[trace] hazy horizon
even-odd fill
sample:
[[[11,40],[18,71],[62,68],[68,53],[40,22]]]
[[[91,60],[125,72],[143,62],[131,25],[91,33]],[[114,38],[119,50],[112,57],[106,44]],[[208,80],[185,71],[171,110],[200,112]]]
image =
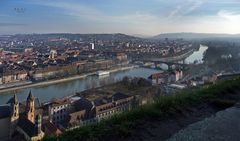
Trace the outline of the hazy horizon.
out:
[[[240,1],[236,0],[223,0],[220,2],[217,0],[174,0],[170,1],[160,0],[103,0],[105,1],[97,0],[88,1],[78,0],[20,0],[1,0],[0,5],[0,35],[9,34],[56,33],[90,34],[97,33],[121,33],[131,35],[137,35],[152,36],[164,33],[206,33],[229,34],[236,34],[240,33],[240,5]]]
[[[44,33],[17,33],[5,34],[1,34],[0,32],[0,36],[15,35],[24,35],[39,34],[123,34],[131,36],[140,37],[152,37],[165,34],[186,34],[184,33],[189,34],[207,34],[212,35],[210,34],[215,35],[213,34],[220,35],[227,35],[231,36],[232,34],[232,36],[236,35],[240,35],[240,33],[232,33],[234,34],[228,33],[208,33],[192,32],[173,32],[165,33],[161,33],[154,35],[150,35],[138,34],[134,34],[118,33],[93,33],[95,32],[91,33],[79,33],[63,32],[51,32],[47,33],[48,32]]]

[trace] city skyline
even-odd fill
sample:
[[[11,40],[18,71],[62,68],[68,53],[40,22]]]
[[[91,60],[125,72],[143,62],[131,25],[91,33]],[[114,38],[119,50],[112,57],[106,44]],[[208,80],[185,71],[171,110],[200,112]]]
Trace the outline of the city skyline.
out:
[[[155,0],[148,1],[146,0],[117,0],[113,1],[109,0],[102,1],[98,0],[89,1],[63,0],[21,0],[23,1],[13,0],[11,1],[3,0],[0,3],[1,7],[0,12],[0,34],[33,33],[123,33],[133,35],[137,34],[146,35],[156,35],[162,33],[187,32],[208,33],[222,33],[235,34],[240,33],[240,27],[238,26],[240,23],[240,1],[234,0],[223,0],[220,2],[216,0],[175,0],[171,1]]]

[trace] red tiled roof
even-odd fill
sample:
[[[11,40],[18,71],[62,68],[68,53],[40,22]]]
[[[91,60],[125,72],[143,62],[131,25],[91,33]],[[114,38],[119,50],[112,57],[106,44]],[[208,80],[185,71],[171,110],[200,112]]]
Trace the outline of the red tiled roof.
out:
[[[51,134],[58,135],[62,133],[54,124],[49,121],[48,122],[44,124],[44,127],[48,129]]]
[[[156,73],[152,74],[150,77],[149,75],[149,79],[156,79],[160,77],[164,77],[168,74],[162,73]]]

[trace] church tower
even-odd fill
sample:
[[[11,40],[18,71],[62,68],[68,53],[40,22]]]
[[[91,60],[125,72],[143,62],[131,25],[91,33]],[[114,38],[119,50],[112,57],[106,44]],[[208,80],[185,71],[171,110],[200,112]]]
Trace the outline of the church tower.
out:
[[[39,113],[36,117],[35,126],[35,131],[37,135],[41,134],[42,132],[41,128],[42,126],[42,117]]]
[[[28,119],[29,120],[33,123],[35,123],[35,102],[34,104],[35,100],[35,99],[32,94],[30,90],[28,97],[27,96],[26,107],[26,115]]]
[[[14,95],[11,102],[11,110],[12,108],[11,112],[12,111],[10,119],[10,138],[11,138],[16,128],[17,123],[19,118],[19,103],[17,99],[16,94],[14,94]]]
[[[44,136],[44,132],[42,130],[42,115],[38,114],[37,116],[36,114],[35,125],[34,131],[36,132],[34,132],[37,137],[36,136],[36,140],[42,140],[42,139]]]
[[[18,120],[19,116],[19,103],[17,99],[16,95],[15,93],[11,103],[12,110],[11,121],[13,121]]]

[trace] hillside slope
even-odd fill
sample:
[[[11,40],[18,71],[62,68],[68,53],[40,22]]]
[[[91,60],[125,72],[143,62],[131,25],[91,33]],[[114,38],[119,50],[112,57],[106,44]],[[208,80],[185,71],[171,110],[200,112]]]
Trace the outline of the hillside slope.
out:
[[[138,108],[126,113],[121,114],[110,119],[102,122],[98,124],[84,127],[63,133],[60,137],[48,137],[44,140],[54,140],[67,141],[84,140],[93,141],[110,140],[114,141],[119,140],[134,141],[141,140],[152,141],[165,140],[169,138],[183,128],[191,124],[201,120],[212,115],[219,111],[227,108],[232,106],[237,103],[240,99],[240,78],[237,79],[225,81],[211,86],[192,91],[187,91],[171,96],[164,96],[159,99],[156,103]]]

